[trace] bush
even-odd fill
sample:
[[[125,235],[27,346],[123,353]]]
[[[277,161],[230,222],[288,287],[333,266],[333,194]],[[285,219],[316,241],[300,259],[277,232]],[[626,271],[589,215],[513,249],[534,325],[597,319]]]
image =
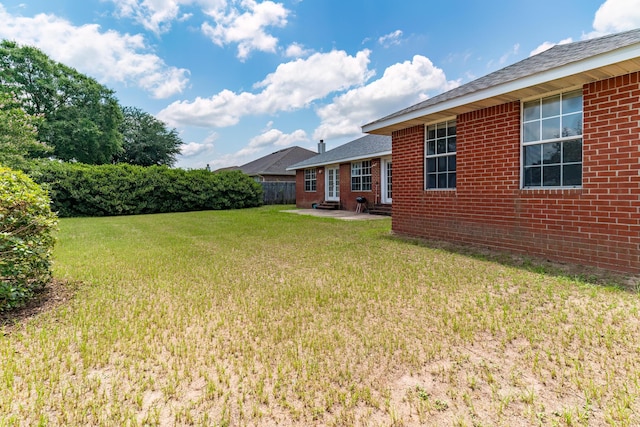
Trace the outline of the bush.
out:
[[[51,253],[54,243],[54,233],[57,228],[57,217],[50,209],[50,200],[46,192],[22,172],[0,167],[0,312],[23,305],[35,292],[45,286],[51,278]]]
[[[53,203],[52,207],[60,217],[129,215],[221,209],[234,209],[258,206],[262,204],[262,187],[248,176],[238,171],[214,173],[203,170],[193,170],[171,169],[165,166],[142,167],[125,164],[95,166],[91,165],[46,161],[32,164],[27,171],[35,181],[48,188]]]

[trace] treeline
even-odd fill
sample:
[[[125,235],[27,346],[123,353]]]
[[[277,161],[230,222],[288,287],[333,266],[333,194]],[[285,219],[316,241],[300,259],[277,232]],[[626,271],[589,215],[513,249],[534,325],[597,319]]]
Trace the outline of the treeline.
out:
[[[94,164],[126,163],[144,166],[159,165],[174,166],[182,142],[175,129],[168,129],[164,123],[138,108],[119,105],[113,91],[74,69],[51,59],[37,48],[17,45],[14,41],[0,41],[0,109],[6,112],[19,110],[34,131],[34,138],[40,145],[37,150],[31,150],[25,153],[28,158],[39,157],[53,157],[60,160]]]

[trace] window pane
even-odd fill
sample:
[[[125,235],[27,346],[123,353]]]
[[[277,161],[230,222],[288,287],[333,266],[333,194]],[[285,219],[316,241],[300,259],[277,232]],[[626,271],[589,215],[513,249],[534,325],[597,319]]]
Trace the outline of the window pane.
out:
[[[448,147],[448,151],[449,153],[456,152],[456,138],[454,135],[453,137],[449,137],[447,140]]]
[[[582,113],[575,113],[567,116],[563,116],[562,121],[562,137],[582,135]]]
[[[579,162],[583,161],[582,160],[582,140],[574,140],[570,141],[563,142],[563,163]]]
[[[565,114],[575,112],[582,112],[582,91],[578,90],[573,92],[564,94],[562,104],[562,113]]]
[[[560,166],[548,166],[543,168],[543,186],[560,186],[561,182],[560,179]]]
[[[456,173],[451,173],[449,174],[448,175],[448,188],[456,188]]]
[[[448,156],[448,171],[455,171],[456,169],[456,155],[450,155],[452,156]]]
[[[542,118],[560,115],[560,95],[556,95],[542,100]]]
[[[437,168],[438,172],[446,172],[447,170],[447,156],[437,157]]]
[[[537,187],[541,186],[541,167],[526,167],[524,177],[524,186],[529,187]]]
[[[575,164],[573,165],[569,165],[563,166],[563,186],[578,186],[582,184],[582,164]]]
[[[437,140],[437,154],[441,154],[446,153],[446,147],[447,143],[446,139],[441,139]]]
[[[540,100],[524,103],[524,108],[523,117],[524,121],[536,120],[540,119]]]
[[[431,141],[427,142],[427,155],[434,155],[435,153],[435,141]]]
[[[456,122],[454,121],[452,122],[448,122],[448,126],[449,126],[447,130],[447,135],[450,136],[456,135]]]
[[[441,138],[446,137],[446,128],[444,123],[437,125],[437,138]]]
[[[523,127],[523,141],[526,142],[540,141],[540,122],[536,121],[537,122],[525,123]]]
[[[437,188],[447,188],[447,175],[446,173],[442,173],[437,175],[438,179],[438,183]]]
[[[436,175],[434,174],[428,174],[427,177],[427,188],[436,188]]]
[[[427,159],[427,172],[436,172],[436,159],[434,158],[431,158]]]
[[[524,162],[525,166],[540,165],[542,160],[542,156],[541,155],[542,151],[541,144],[526,146],[524,152]]]
[[[542,120],[542,140],[558,138],[560,137],[560,120],[559,116],[554,118],[546,119]]]
[[[429,125],[427,129],[427,139],[433,140],[434,138],[435,140],[435,125]]]
[[[561,143],[549,143],[542,145],[543,159],[543,164],[556,164],[561,163]]]

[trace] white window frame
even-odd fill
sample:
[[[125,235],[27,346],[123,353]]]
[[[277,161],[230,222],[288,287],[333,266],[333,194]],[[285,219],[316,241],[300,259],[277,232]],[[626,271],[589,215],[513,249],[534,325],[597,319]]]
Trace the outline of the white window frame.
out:
[[[520,185],[521,189],[533,190],[540,189],[566,189],[581,188],[583,180],[583,153],[584,95],[581,87],[547,94],[545,96],[522,100],[521,105],[521,152]],[[553,136],[545,135],[544,121],[558,120],[560,133]],[[550,184],[545,186],[545,169],[550,172],[554,168],[558,168],[560,185]],[[543,105],[546,100],[550,106],[553,98],[558,98],[558,103],[559,110],[557,114],[543,116]],[[578,91],[580,95],[580,110],[566,111],[563,100],[575,98]],[[565,168],[576,168],[578,165],[580,169],[580,177],[579,182],[566,182]],[[540,164],[527,164],[527,151],[536,150],[536,146],[540,146]],[[551,161],[545,163],[545,146],[552,148],[557,148],[560,157],[559,161]],[[533,108],[536,101],[539,105],[540,112],[537,118],[527,118],[525,108],[529,104]],[[527,181],[527,173],[534,174],[536,169],[540,170],[539,186]],[[575,152],[578,141],[580,146],[579,162],[570,152],[571,143]],[[563,124],[579,119],[579,128],[568,128]],[[529,137],[525,129],[528,124],[534,133],[540,134],[537,138]],[[571,133],[565,130],[570,129]],[[568,135],[563,135],[566,131]]]
[[[372,188],[372,164],[371,160],[362,160],[364,161],[352,162],[351,165],[351,192],[370,192]]]
[[[315,168],[310,168],[308,169],[304,169],[304,192],[317,192],[317,172]]]
[[[440,191],[444,190],[449,191],[456,190],[457,184],[457,124],[456,117],[448,120],[430,124],[425,126],[424,155],[424,188],[428,191]],[[440,169],[440,162],[444,162],[445,171]],[[435,186],[430,185],[430,178],[435,179]],[[451,150],[450,142],[454,143],[456,147]],[[438,134],[439,129],[444,129],[444,134]],[[434,132],[433,137],[430,137],[430,132],[432,128]],[[435,166],[435,170],[429,167],[430,163]],[[444,183],[439,182],[441,177],[444,177]],[[444,144],[444,147],[440,146],[439,142]],[[455,130],[450,134],[451,129]]]

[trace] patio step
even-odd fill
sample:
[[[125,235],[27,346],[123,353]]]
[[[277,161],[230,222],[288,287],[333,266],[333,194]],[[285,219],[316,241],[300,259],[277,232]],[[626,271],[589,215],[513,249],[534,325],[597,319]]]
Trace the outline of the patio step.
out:
[[[378,215],[392,216],[392,205],[390,204],[375,204],[373,207],[368,209],[369,214]]]
[[[324,201],[316,206],[316,209],[332,210],[336,210],[340,209],[340,205],[339,202],[329,201]]]

